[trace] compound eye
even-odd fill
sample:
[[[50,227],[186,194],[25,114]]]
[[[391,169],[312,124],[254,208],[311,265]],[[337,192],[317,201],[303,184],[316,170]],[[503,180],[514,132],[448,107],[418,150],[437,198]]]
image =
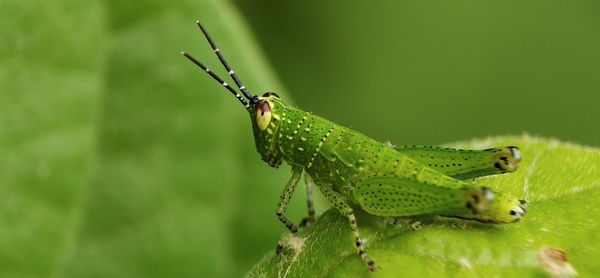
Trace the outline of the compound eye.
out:
[[[258,127],[261,131],[266,129],[270,122],[272,115],[270,104],[266,101],[262,100],[258,105],[258,109],[256,111],[256,123]]]
[[[263,97],[270,97],[272,96],[277,98],[280,99],[279,95],[273,92],[267,92],[263,94]]]

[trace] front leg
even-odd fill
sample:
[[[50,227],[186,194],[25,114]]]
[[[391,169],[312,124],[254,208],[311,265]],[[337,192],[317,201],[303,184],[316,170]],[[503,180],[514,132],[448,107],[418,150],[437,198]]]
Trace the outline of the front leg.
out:
[[[282,193],[281,193],[276,212],[278,218],[292,233],[296,233],[298,229],[285,215],[287,208],[289,202],[294,192],[302,173],[302,168],[292,168],[292,176],[286,185]]]
[[[302,173],[302,168],[292,168],[292,176],[286,185],[282,193],[281,193],[276,212],[278,219],[291,231],[292,235],[298,231],[297,227],[284,215],[287,210],[288,204],[294,192]],[[276,249],[276,254],[280,254],[283,250],[283,246],[280,242]]]

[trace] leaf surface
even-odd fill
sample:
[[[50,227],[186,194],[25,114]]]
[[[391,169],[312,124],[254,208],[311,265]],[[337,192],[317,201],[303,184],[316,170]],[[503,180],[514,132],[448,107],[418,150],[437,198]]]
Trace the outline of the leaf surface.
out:
[[[196,19],[202,20],[242,80],[256,95],[271,89],[290,100],[268,66],[236,9],[227,1],[86,1],[59,0],[50,2],[3,1],[0,5],[0,96],[0,197],[0,274],[5,277],[236,277],[246,272],[261,254],[276,244],[275,240],[285,229],[278,222],[274,212],[278,196],[290,173],[284,170],[274,171],[260,161],[254,147],[248,116],[242,106],[220,85],[180,55],[180,51],[187,50],[225,79],[226,73],[195,24]],[[290,210],[299,220],[299,203]]]
[[[520,147],[523,157],[519,170],[515,173],[481,178],[476,182],[526,198],[529,202],[527,214],[521,223],[502,225],[489,225],[457,220],[440,218],[418,230],[414,230],[407,225],[392,225],[377,217],[361,212],[357,213],[359,229],[366,239],[367,251],[380,267],[377,277],[459,276],[475,277],[488,276],[537,276],[545,273],[537,257],[542,248],[551,247],[564,251],[574,268],[583,276],[592,276],[600,270],[597,260],[600,249],[598,219],[600,208],[595,205],[600,199],[600,150],[552,140],[524,136],[491,138],[450,144],[454,146],[468,148],[484,148],[494,146],[515,145]],[[289,243],[287,253],[280,258],[268,253],[247,275],[251,277],[346,277],[369,276],[366,267],[356,253],[347,220],[336,211],[329,210],[312,226],[301,232],[299,237],[284,239]]]

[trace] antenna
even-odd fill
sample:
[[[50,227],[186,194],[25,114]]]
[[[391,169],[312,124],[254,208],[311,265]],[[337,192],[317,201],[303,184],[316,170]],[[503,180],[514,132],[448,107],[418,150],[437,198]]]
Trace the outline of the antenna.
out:
[[[182,51],[181,54],[184,56],[203,70],[207,73],[214,79],[217,81],[226,88],[243,104],[246,109],[249,109],[249,105],[247,101],[233,88],[222,79],[214,73],[208,68],[196,59],[190,55]]]
[[[208,41],[214,51],[223,65],[242,93],[247,99],[254,103],[256,100],[239,79],[231,68],[226,61],[224,57],[219,49],[216,45],[214,41],[200,21],[197,21],[196,23]]]

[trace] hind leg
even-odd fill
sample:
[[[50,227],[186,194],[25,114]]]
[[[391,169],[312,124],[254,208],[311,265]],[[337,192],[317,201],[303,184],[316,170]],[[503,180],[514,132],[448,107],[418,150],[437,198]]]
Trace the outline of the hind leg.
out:
[[[482,150],[466,150],[440,147],[420,146],[402,146],[393,148],[403,154],[404,154],[428,167],[432,168],[456,179],[463,180],[482,176],[506,173],[515,172],[521,159],[521,155],[518,147],[511,146],[500,148],[493,148]]]
[[[497,223],[511,223],[519,221],[526,212],[523,202],[505,193],[494,191],[487,187],[471,184],[466,184],[461,188],[446,187],[417,181],[409,178],[391,177],[374,177],[357,184],[353,191],[354,200],[368,213],[379,216],[406,217],[429,215],[436,215],[475,220],[482,222]]]

